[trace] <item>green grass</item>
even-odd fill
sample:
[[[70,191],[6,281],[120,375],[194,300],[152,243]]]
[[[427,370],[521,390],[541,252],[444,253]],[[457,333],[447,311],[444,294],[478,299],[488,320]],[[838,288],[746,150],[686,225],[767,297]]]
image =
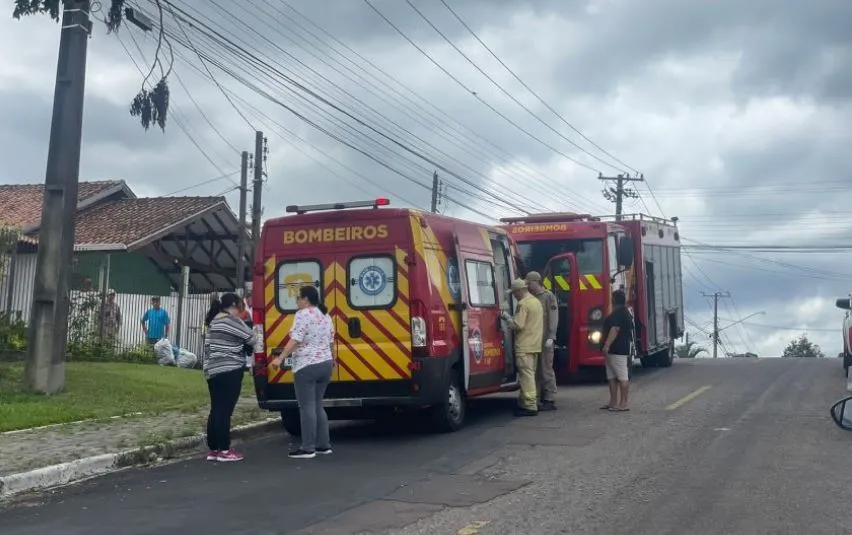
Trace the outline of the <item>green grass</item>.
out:
[[[0,363],[0,432],[89,419],[96,419],[138,412],[148,415],[171,411],[192,411],[206,406],[209,400],[206,383],[201,371],[158,366],[121,363],[70,362],[66,364],[66,382],[64,392],[53,396],[45,396],[26,392],[22,387],[23,365],[18,363],[6,364]],[[243,387],[243,396],[252,396],[254,389],[247,374]]]

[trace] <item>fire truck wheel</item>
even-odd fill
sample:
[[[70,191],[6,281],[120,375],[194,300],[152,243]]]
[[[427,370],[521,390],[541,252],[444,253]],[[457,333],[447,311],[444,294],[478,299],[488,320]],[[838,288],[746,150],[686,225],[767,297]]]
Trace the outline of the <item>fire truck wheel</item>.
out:
[[[437,431],[442,432],[453,432],[459,430],[464,424],[466,409],[466,402],[464,393],[457,370],[453,369],[447,388],[445,399],[439,404],[434,406],[430,409],[432,420]]]
[[[297,409],[293,409],[289,410],[281,410],[281,416],[282,426],[289,435],[297,437],[301,435],[301,422],[299,413]]]
[[[673,363],[674,357],[674,350],[673,341],[671,341],[669,347],[665,350],[659,353],[656,357],[658,360],[658,366],[663,367],[671,367]]]

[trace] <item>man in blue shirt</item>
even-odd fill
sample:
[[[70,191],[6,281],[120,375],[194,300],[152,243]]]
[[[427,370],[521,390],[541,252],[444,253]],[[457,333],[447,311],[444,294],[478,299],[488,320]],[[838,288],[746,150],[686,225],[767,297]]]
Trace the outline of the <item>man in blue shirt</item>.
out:
[[[168,313],[160,307],[160,299],[157,295],[151,298],[151,308],[146,311],[141,320],[142,329],[146,337],[147,343],[152,346],[161,339],[167,338],[169,333],[170,319]]]

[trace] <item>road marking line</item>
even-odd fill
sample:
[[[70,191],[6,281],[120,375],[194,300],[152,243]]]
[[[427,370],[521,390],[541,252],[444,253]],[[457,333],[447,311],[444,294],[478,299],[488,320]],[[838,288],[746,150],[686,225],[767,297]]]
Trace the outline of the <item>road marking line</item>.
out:
[[[482,527],[489,523],[488,521],[477,521],[472,523],[471,523],[466,526],[458,531],[456,535],[476,535]]]
[[[705,385],[682,398],[674,402],[665,408],[668,410],[674,410],[684,405],[693,399],[712,388],[713,387],[709,385]]]

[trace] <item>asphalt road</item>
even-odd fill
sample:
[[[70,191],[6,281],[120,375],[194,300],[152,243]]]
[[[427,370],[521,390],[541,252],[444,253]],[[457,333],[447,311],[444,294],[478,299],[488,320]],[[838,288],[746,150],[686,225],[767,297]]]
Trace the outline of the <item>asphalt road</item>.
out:
[[[852,434],[836,428],[827,415],[830,403],[846,394],[841,366],[837,360],[726,359],[676,362],[673,368],[636,374],[630,413],[609,413],[597,409],[606,395],[601,384],[560,389],[560,411],[517,421],[508,416],[511,399],[488,399],[474,404],[471,425],[459,433],[438,436],[419,432],[405,421],[393,427],[351,423],[336,430],[334,455],[309,461],[287,460],[286,437],[273,437],[244,445],[247,461],[223,466],[194,459],[146,470],[127,470],[46,495],[19,501],[0,510],[0,533],[7,535],[265,534],[281,533],[346,534],[368,533],[474,535],[587,533],[606,534],[836,534],[849,532],[850,447]]]

